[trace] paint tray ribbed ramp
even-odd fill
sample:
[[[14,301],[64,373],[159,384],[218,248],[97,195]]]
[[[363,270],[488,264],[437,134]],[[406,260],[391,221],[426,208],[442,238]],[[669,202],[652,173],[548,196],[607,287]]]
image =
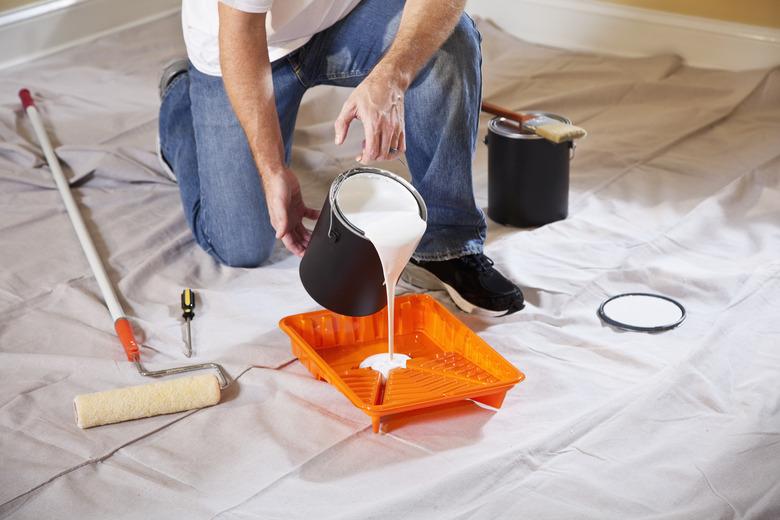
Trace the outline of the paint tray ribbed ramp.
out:
[[[281,320],[280,327],[291,339],[293,353],[314,376],[333,385],[353,403],[371,417],[374,432],[378,432],[382,417],[467,399],[475,400],[496,408],[500,407],[508,390],[524,379],[524,375],[433,298],[426,295],[405,295],[396,299],[395,352],[412,357],[406,367],[392,370],[384,386],[379,372],[359,368],[360,362],[368,356],[387,351],[387,310],[365,317],[342,316],[325,310],[290,316]]]

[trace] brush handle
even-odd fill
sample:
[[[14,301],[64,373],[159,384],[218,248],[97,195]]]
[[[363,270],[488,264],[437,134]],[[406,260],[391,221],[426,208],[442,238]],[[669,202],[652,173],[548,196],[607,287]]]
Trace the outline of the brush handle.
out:
[[[522,115],[494,104],[486,101],[482,101],[481,108],[482,111],[490,114],[512,120],[522,124],[530,120],[536,116],[528,115]]]

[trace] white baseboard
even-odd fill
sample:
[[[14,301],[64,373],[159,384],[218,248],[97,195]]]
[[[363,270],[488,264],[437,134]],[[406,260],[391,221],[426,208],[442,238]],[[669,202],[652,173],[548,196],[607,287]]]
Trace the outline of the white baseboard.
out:
[[[739,70],[770,67],[780,64],[780,29],[741,24],[624,6],[593,0],[468,0],[467,12],[491,20],[503,29],[526,41],[564,48],[633,57],[667,53],[678,54],[689,64],[700,67]]]
[[[181,0],[57,0],[36,4],[29,8],[24,8],[0,15],[0,69],[19,64],[113,32],[125,29],[172,13],[180,9]]]

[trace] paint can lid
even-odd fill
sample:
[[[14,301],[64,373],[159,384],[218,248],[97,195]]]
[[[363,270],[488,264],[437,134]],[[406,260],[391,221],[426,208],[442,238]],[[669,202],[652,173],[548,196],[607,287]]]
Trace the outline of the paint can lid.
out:
[[[641,332],[659,332],[676,328],[686,319],[686,310],[679,302],[663,295],[647,293],[625,293],[612,296],[602,303],[598,310],[599,317],[606,323],[622,330]]]

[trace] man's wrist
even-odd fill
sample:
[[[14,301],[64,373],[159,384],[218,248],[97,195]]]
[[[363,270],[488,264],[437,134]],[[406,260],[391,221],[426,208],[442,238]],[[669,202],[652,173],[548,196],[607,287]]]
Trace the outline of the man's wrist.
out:
[[[261,143],[258,141],[253,141],[252,151],[254,160],[258,170],[262,177],[273,177],[283,175],[287,169],[284,159],[282,145],[280,144],[276,147],[269,147],[267,143]]]
[[[281,165],[267,166],[269,165],[261,166],[258,168],[262,177],[278,177],[282,176],[286,173],[287,169],[282,163]]]
[[[408,89],[413,79],[414,75],[408,68],[394,59],[386,57],[377,64],[372,72],[385,83],[394,85],[404,91]]]

